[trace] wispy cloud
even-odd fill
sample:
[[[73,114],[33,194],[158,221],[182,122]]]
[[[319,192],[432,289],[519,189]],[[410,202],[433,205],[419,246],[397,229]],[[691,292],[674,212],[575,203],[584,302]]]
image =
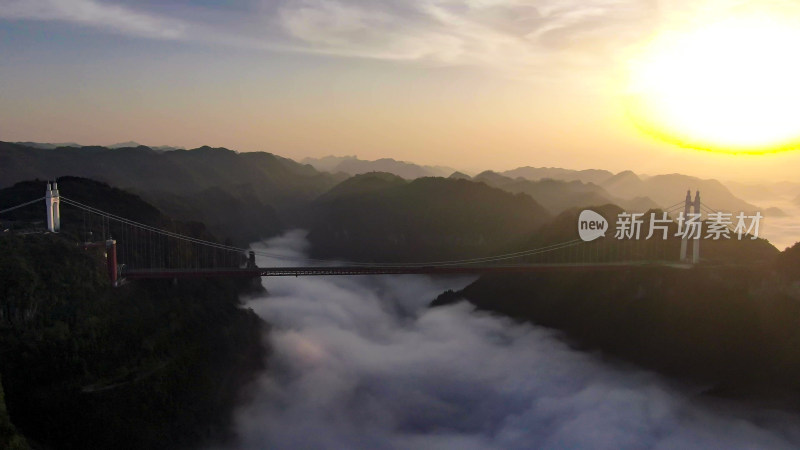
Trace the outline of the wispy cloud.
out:
[[[168,39],[177,39],[184,36],[187,24],[182,21],[145,12],[137,11],[125,6],[101,2],[94,0],[0,0],[0,18],[15,20],[59,21],[108,30],[114,32],[151,38]]]
[[[603,58],[603,50],[631,41],[647,31],[647,25],[654,15],[656,0],[542,0],[535,2],[516,0],[307,0],[255,1],[231,9],[217,8],[213,10],[166,2],[158,11],[169,11],[174,17],[153,12],[152,5],[113,3],[97,0],[0,0],[0,18],[68,22],[118,33],[158,39],[180,39],[249,47],[401,61],[419,61],[438,64],[492,66],[525,72],[558,62]]]
[[[597,60],[606,56],[605,50],[632,42],[649,32],[657,15],[656,0],[546,0],[534,2],[515,0],[422,0],[374,2],[355,0],[289,0],[279,10],[279,20],[289,35],[318,51],[343,55],[396,60],[421,60],[449,64],[473,64],[497,66],[515,69],[534,69],[555,59],[561,62],[578,62],[591,59]]]

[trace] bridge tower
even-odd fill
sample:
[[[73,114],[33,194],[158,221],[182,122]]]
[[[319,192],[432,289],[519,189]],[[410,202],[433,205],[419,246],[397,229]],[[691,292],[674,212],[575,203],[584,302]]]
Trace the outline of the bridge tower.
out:
[[[700,259],[700,238],[698,237],[693,240],[693,248],[692,263],[697,264]],[[697,190],[693,205],[695,214],[699,219],[701,212],[701,203],[699,190]]]
[[[246,266],[247,269],[255,269],[259,267],[256,265],[255,256],[255,252],[251,250],[250,252],[249,250],[248,258]]]
[[[700,259],[700,238],[693,238],[692,249],[692,256],[690,261],[687,254],[688,248],[688,235],[685,233],[681,240],[680,261],[685,262],[698,263]],[[684,219],[688,219],[690,212],[693,212],[699,219],[701,212],[701,203],[699,190],[697,190],[694,201],[692,201],[690,190],[687,190],[684,209]]]
[[[57,182],[53,181],[52,186],[50,182],[47,183],[46,196],[45,194],[46,207],[47,227],[50,232],[56,233],[60,231],[60,197],[57,185]]]
[[[685,233],[681,240],[680,261],[683,262],[687,261],[687,256],[688,238]],[[684,216],[683,214],[684,219],[688,217],[691,210],[692,204],[691,193],[688,189],[685,199]]]

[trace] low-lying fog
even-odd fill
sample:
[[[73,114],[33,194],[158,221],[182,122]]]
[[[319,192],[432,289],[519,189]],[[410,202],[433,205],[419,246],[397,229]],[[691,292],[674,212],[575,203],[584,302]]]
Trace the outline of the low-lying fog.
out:
[[[370,277],[264,278],[269,294],[246,302],[273,327],[266,339],[272,350],[267,370],[255,386],[248,402],[237,414],[238,448],[253,449],[261,448],[492,449],[537,448],[677,449],[700,448],[799,448],[800,420],[784,414],[702,406],[687,388],[674,387],[655,374],[602,362],[598,357],[568,348],[554,331],[472,311],[467,303],[427,310],[427,303],[446,289],[458,289],[471,282],[470,278],[437,279],[424,276],[378,276]],[[302,232],[293,232],[255,247],[302,259],[307,245]],[[260,266],[303,264],[261,257]]]
[[[761,202],[782,211],[783,215],[777,215],[773,212],[769,210],[764,210],[763,228],[761,231],[760,236],[767,239],[781,251],[793,245],[797,242],[800,235],[800,206],[795,199],[784,196],[772,198],[769,201]]]

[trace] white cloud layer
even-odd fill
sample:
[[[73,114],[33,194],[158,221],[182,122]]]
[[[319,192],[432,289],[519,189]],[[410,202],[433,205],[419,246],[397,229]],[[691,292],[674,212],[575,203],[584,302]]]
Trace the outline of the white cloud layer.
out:
[[[551,331],[473,311],[466,303],[430,310],[424,306],[445,288],[460,288],[468,279],[439,280],[418,276],[385,277],[271,278],[264,282],[271,296],[253,299],[247,304],[274,327],[267,338],[272,350],[268,371],[256,385],[250,401],[238,414],[239,449],[273,448],[474,449],[582,448],[611,449],[797,448],[800,443],[800,421],[797,417],[727,408],[723,411],[697,404],[690,394],[671,386],[655,375],[631,369],[621,369],[569,348]],[[287,255],[302,255],[305,244],[301,234],[293,233],[269,243]]]

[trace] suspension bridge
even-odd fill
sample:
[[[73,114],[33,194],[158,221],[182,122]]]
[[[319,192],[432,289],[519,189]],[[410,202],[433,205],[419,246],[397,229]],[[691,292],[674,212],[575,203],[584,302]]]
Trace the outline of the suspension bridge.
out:
[[[530,273],[554,271],[609,270],[645,266],[692,267],[700,258],[699,232],[693,238],[686,233],[678,240],[661,224],[663,239],[642,240],[637,229],[631,228],[626,231],[628,239],[605,238],[591,242],[575,239],[510,253],[465,259],[397,263],[353,262],[342,263],[281,254],[266,250],[237,247],[190,235],[175,226],[158,226],[137,221],[104,211],[60,194],[56,183],[47,183],[45,196],[1,210],[0,215],[38,204],[44,200],[48,233],[61,232],[61,206],[70,207],[83,222],[72,228],[81,230],[84,239],[78,244],[88,251],[103,252],[107,274],[115,286],[125,280],[218,277],[314,276],[357,275]],[[710,217],[720,213],[703,205],[698,191],[693,201],[688,191],[686,198],[662,211],[660,222],[666,222],[669,215],[679,213],[681,219],[690,215]],[[257,267],[256,256],[279,262],[270,267]],[[728,232],[735,231],[731,225],[726,225]],[[691,242],[692,254],[687,252]],[[605,232],[611,228],[607,223]],[[651,223],[650,234],[654,231]]]

